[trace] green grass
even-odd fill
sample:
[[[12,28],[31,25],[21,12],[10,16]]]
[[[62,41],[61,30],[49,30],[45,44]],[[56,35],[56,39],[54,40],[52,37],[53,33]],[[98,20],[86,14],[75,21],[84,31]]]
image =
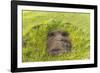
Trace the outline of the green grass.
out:
[[[67,13],[59,12],[50,12],[34,11],[27,11],[23,10],[22,12],[23,22],[23,41],[22,58],[23,62],[30,62],[47,61],[64,60],[80,60],[89,59],[90,55],[90,20],[89,22],[90,18],[90,14],[82,13],[69,13],[65,12]],[[46,49],[47,33],[50,31],[55,30],[59,30],[57,29],[62,30],[69,32],[72,43],[72,52],[68,53],[60,54],[62,55],[53,56],[47,55]]]

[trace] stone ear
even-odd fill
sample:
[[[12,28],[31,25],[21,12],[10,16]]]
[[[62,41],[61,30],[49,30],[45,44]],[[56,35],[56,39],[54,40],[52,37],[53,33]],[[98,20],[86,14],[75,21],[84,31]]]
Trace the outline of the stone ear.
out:
[[[70,33],[66,32],[67,36],[69,36],[69,34]]]
[[[49,32],[48,35],[50,37],[55,35],[54,32]]]
[[[62,32],[62,36],[69,36],[69,33],[67,32]]]

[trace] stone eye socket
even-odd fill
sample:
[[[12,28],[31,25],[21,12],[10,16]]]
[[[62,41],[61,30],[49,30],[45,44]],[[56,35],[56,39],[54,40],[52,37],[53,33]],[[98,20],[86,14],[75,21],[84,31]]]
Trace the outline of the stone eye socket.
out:
[[[64,36],[68,36],[69,34],[64,32],[60,35]]]
[[[50,36],[50,37],[56,35],[52,32],[47,35]]]

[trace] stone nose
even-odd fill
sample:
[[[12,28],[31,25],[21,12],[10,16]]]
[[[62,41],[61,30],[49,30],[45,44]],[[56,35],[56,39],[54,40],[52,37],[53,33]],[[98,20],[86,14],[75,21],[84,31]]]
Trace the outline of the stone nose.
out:
[[[57,35],[53,38],[56,40],[62,40],[64,37],[60,35]]]

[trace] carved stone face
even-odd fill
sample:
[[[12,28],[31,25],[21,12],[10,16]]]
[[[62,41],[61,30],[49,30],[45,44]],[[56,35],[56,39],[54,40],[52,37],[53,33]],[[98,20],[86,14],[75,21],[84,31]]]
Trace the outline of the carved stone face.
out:
[[[61,54],[66,52],[70,52],[71,51],[71,47],[72,45],[70,40],[69,35],[67,32],[63,31],[59,31],[55,30],[57,31],[52,31],[48,33],[47,38],[47,51],[49,55],[56,55]]]

